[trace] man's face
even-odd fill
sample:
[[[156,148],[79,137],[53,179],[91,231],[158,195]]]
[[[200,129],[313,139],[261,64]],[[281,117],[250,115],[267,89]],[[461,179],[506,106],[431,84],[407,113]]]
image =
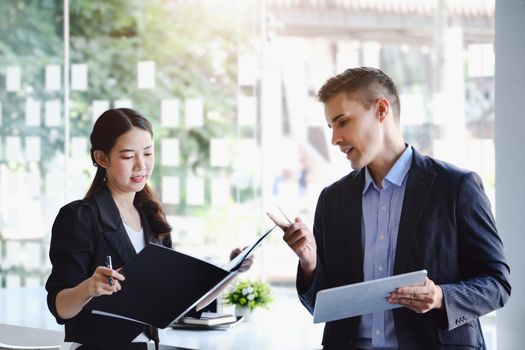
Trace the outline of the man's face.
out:
[[[328,100],[325,104],[325,117],[329,127],[332,129],[332,144],[338,146],[342,152],[346,154],[346,158],[350,161],[353,169],[360,169],[370,164],[378,155],[381,145],[381,135],[382,131],[381,126],[380,119],[377,114],[376,104],[373,104],[368,111],[364,107],[356,98],[341,92]]]

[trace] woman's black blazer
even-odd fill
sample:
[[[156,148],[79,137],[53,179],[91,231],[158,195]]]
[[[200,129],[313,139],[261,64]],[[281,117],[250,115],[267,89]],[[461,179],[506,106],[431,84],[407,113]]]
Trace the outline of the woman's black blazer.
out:
[[[109,190],[105,186],[88,199],[75,201],[64,206],[60,211],[56,218],[52,228],[52,235],[50,247],[50,257],[52,265],[52,271],[46,284],[48,306],[58,323],[65,325],[65,341],[80,343],[91,347],[103,349],[121,349],[130,344],[140,333],[144,332],[154,338],[157,330],[152,330],[147,326],[132,322],[115,318],[95,315],[84,309],[77,315],[70,319],[63,319],[57,314],[55,300],[58,293],[63,289],[74,287],[91,276],[96,268],[104,265],[106,256],[111,255],[114,269],[123,266],[136,255],[134,248],[123,225],[119,212]],[[147,219],[142,207],[138,204],[137,208],[140,214],[146,242],[151,242],[171,247],[171,238],[169,237],[161,241],[154,237]]]

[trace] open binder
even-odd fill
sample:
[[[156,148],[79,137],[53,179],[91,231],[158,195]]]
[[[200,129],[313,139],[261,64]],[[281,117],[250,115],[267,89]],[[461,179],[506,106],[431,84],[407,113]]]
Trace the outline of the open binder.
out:
[[[231,279],[238,271],[245,259],[252,255],[254,251],[276,226],[274,226],[222,268],[207,262],[160,245],[150,243],[125,266],[121,272],[127,278],[121,282],[122,288],[119,292],[94,298],[83,307],[95,314],[119,318],[163,328],[173,326],[176,322],[201,301]]]

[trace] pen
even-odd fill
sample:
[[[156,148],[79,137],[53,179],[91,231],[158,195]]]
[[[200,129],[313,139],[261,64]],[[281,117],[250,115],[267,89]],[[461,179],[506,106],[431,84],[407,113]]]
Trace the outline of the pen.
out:
[[[292,222],[287,216],[282,209],[278,206],[278,209],[290,225],[291,223],[292,225]]]
[[[106,257],[106,267],[110,269],[112,269],[112,260],[110,255],[109,255],[107,256]],[[109,277],[108,280],[109,285],[112,286],[113,286],[113,278],[111,277]]]
[[[277,207],[278,209],[290,225],[292,224],[292,222],[287,216],[282,209],[279,206]],[[311,244],[307,243],[304,248],[310,251],[312,250]]]

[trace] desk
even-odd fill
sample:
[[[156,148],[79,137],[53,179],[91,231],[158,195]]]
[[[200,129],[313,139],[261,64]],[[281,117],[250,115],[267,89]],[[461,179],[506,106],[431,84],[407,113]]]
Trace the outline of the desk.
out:
[[[161,343],[185,348],[213,350],[224,349],[234,350],[241,349],[259,350],[288,349],[293,350],[320,349],[322,336],[323,325],[314,325],[311,316],[301,304],[293,288],[273,287],[274,301],[270,306],[270,310],[256,310],[250,320],[228,330],[176,330],[168,329],[160,330]],[[46,291],[42,288],[9,288],[0,289],[0,341],[7,328],[1,325],[6,325],[30,327],[50,331],[50,336],[56,337],[58,333],[63,340],[63,326],[57,324],[47,307],[46,300]],[[63,344],[66,350],[67,344]]]

